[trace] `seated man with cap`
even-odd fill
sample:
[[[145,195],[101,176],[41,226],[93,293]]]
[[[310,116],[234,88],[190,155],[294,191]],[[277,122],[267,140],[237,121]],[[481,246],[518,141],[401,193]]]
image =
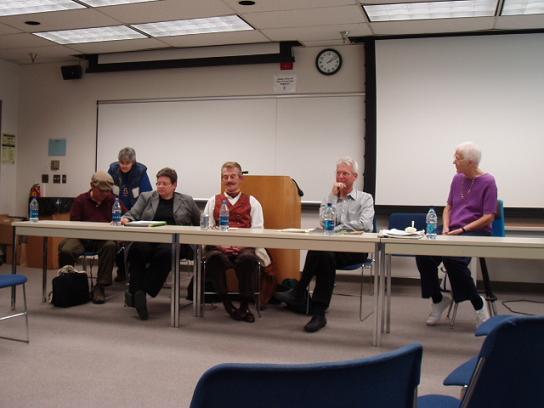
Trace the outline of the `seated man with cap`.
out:
[[[105,292],[104,287],[112,284],[112,273],[117,247],[116,242],[109,240],[91,240],[71,238],[66,238],[59,246],[59,266],[73,265],[84,252],[96,252],[99,258],[98,265],[97,281],[92,293],[92,302],[98,304],[105,303]],[[71,221],[103,222],[110,223],[112,219],[112,208],[115,201],[115,197],[112,192],[113,180],[109,174],[103,171],[98,171],[91,177],[90,190],[76,197],[72,205],[70,216]],[[121,202],[122,212],[126,211],[125,205]]]

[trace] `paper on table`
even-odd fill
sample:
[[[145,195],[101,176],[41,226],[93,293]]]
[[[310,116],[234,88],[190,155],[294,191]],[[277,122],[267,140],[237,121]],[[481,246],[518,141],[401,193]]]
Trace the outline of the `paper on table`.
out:
[[[385,236],[397,238],[406,238],[419,239],[423,237],[424,235],[424,231],[422,230],[414,232],[407,232],[403,230],[395,229],[391,229],[389,230],[385,230],[381,232]]]
[[[311,228],[307,229],[297,228],[284,228],[286,229],[281,229],[280,232],[284,232],[301,233],[309,233],[313,231],[315,229]]]
[[[156,227],[166,225],[166,221],[131,221],[130,223],[126,224],[126,226],[139,227]]]

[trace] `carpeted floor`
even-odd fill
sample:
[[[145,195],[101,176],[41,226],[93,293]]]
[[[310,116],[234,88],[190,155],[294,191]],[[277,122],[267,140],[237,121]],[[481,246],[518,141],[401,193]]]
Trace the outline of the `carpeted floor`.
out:
[[[157,298],[148,301],[150,316],[149,321],[139,321],[134,309],[123,307],[123,283],[107,289],[107,303],[103,305],[88,304],[62,310],[41,302],[41,270],[20,268],[29,277],[28,292],[30,315],[30,345],[0,339],[0,407],[12,408],[23,407],[188,407],[196,381],[206,369],[220,362],[307,362],[339,360],[372,355],[412,342],[422,342],[424,349],[421,383],[418,394],[441,393],[457,396],[459,389],[440,385],[443,379],[452,368],[478,352],[482,340],[473,336],[474,316],[469,303],[460,305],[456,327],[452,330],[445,322],[435,327],[427,327],[424,323],[430,305],[419,297],[419,288],[414,285],[393,285],[392,332],[384,337],[381,348],[371,347],[372,318],[362,323],[358,319],[358,284],[350,277],[339,277],[331,308],[327,315],[328,325],[318,333],[308,334],[301,330],[309,317],[294,314],[278,306],[268,306],[254,324],[234,321],[228,318],[222,307],[207,307],[205,318],[193,318],[190,302],[181,311],[182,326],[178,329],[169,327],[169,289],[164,288]],[[0,322],[0,335],[22,335],[24,326],[21,318]],[[542,304],[521,303],[516,308],[533,313],[544,313]],[[10,290],[0,291],[0,307],[2,311],[9,311]],[[544,300],[543,293],[523,293],[524,298]],[[521,298],[517,293],[499,293],[501,300]],[[10,266],[2,265],[0,273],[10,273]],[[366,306],[371,307],[371,299],[366,297]],[[507,311],[500,304],[499,312]],[[184,276],[185,287],[189,278]]]

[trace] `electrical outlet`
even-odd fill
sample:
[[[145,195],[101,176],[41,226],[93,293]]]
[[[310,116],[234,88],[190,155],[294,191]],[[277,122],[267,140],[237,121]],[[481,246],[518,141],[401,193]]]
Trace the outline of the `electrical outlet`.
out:
[[[62,177],[62,184],[66,184],[67,180],[67,178],[66,174],[63,174]]]
[[[45,183],[49,183],[49,175],[47,174],[42,174],[41,177],[41,182],[45,184]]]
[[[53,183],[56,184],[60,184],[61,180],[61,178],[60,174],[57,174],[53,175]]]

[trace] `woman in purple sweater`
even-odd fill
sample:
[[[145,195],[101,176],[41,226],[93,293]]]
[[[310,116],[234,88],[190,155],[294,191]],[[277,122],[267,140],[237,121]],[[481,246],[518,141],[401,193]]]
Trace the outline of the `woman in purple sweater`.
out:
[[[454,163],[457,172],[452,181],[446,207],[444,209],[442,217],[443,224],[442,235],[491,235],[492,223],[495,217],[497,206],[497,187],[493,176],[481,170],[479,166],[481,151],[474,143],[466,142],[456,147]],[[484,300],[478,293],[469,269],[470,257],[452,257],[416,256],[416,263],[421,276],[422,298],[432,298],[432,308],[426,324],[432,326],[438,323],[444,311],[451,304],[451,299],[441,293],[438,275],[438,266],[443,263],[448,273],[455,303],[468,300],[473,304],[476,315],[476,322],[477,326],[489,318],[489,311]]]

